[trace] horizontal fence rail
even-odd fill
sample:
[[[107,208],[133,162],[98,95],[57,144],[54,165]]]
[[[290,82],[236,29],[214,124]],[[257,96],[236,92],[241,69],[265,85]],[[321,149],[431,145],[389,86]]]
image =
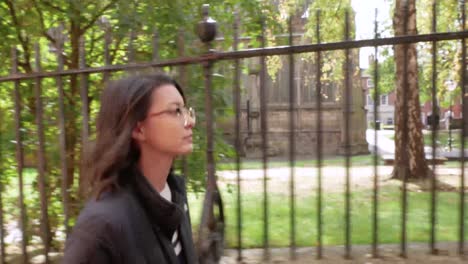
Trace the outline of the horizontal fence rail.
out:
[[[385,246],[384,231],[389,222],[384,213],[384,200],[396,201],[399,207],[390,209],[396,216],[393,225],[398,225],[398,241],[397,250],[401,258],[411,257],[411,215],[414,198],[408,176],[410,169],[394,153],[394,174],[397,168],[404,170],[396,197],[386,197],[382,170],[389,169],[381,164],[381,141],[390,140],[382,137],[378,127],[383,119],[382,96],[389,96],[382,90],[381,65],[377,55],[370,59],[370,69],[366,80],[374,84],[364,92],[361,76],[356,77],[357,60],[355,49],[371,46],[378,55],[386,46],[403,47],[404,58],[401,85],[396,85],[395,103],[401,126],[396,127],[393,140],[401,140],[409,145],[401,151],[404,161],[410,160],[409,146],[418,140],[410,136],[411,111],[416,107],[406,99],[415,94],[410,87],[410,55],[418,42],[430,44],[430,100],[433,119],[426,130],[431,133],[431,158],[424,157],[430,164],[431,173],[427,217],[429,252],[434,255],[440,253],[441,204],[447,200],[438,188],[441,183],[435,161],[441,150],[437,142],[442,131],[439,122],[435,122],[439,110],[438,64],[442,41],[451,41],[461,45],[461,71],[452,73],[452,78],[459,79],[462,115],[468,114],[466,92],[466,46],[465,11],[461,17],[461,30],[457,32],[437,32],[437,5],[432,5],[432,34],[411,35],[406,19],[403,35],[378,39],[377,12],[375,13],[374,39],[352,40],[351,15],[345,12],[343,41],[323,43],[321,10],[316,13],[315,44],[297,44],[292,18],[288,20],[287,46],[268,47],[264,18],[258,23],[262,33],[257,37],[260,47],[240,50],[239,15],[235,13],[232,51],[216,51],[214,35],[208,40],[200,36],[204,45],[200,56],[188,57],[182,31],[177,42],[177,58],[161,60],[159,53],[159,34],[155,32],[152,41],[151,61],[140,62],[135,59],[135,30],[130,32],[125,64],[111,64],[110,52],[112,40],[110,28],[105,29],[102,67],[87,67],[85,40],[80,40],[78,69],[65,69],[62,41],[55,51],[57,66],[55,71],[43,71],[39,45],[35,46],[35,69],[29,73],[18,73],[18,50],[12,49],[12,67],[10,75],[0,77],[0,84],[12,89],[14,138],[8,139],[14,142],[18,193],[18,227],[21,231],[21,262],[29,262],[28,248],[32,243],[25,199],[25,149],[33,149],[37,155],[36,165],[40,204],[39,227],[45,263],[51,263],[52,232],[60,233],[62,242],[70,232],[73,217],[85,192],[82,183],[73,180],[84,170],[81,164],[75,169],[68,166],[87,154],[85,146],[92,137],[95,114],[91,109],[102,84],[110,80],[113,73],[125,72],[132,74],[142,70],[163,71],[165,67],[176,66],[178,79],[189,95],[198,92],[198,105],[202,110],[201,147],[203,151],[182,160],[179,170],[187,174],[194,163],[205,163],[206,191],[201,207],[197,246],[201,263],[218,262],[223,251],[224,239],[228,239],[238,261],[245,260],[244,249],[250,246],[247,238],[252,224],[259,235],[257,246],[263,247],[261,259],[268,262],[274,259],[275,231],[287,242],[289,259],[298,260],[301,244],[310,245],[306,250],[312,258],[321,259],[330,255],[328,244],[342,244],[343,259],[356,259],[353,237],[359,225],[356,214],[369,214],[368,240],[369,252],[375,258],[386,257],[381,249]],[[465,161],[466,117],[462,116],[459,132],[460,148],[455,177],[459,177],[457,196],[457,255],[464,258],[466,252],[466,200]],[[373,146],[364,150],[373,152],[367,169],[371,171],[369,193],[353,187],[356,173],[353,161],[360,136],[367,139],[373,138]],[[47,204],[51,179],[47,166],[51,153],[56,154],[60,189],[62,231],[51,230],[51,210],[57,210]],[[343,57],[342,78],[333,86],[325,77],[331,73],[324,66],[331,50]],[[8,255],[4,229],[6,223],[4,185],[0,178],[0,228],[1,263],[5,263]],[[274,82],[268,74],[268,58],[284,55],[278,79],[277,91],[272,88]],[[21,96],[28,93],[22,84],[33,87],[35,121],[25,120],[25,112],[32,107]],[[331,142],[337,142],[336,154],[343,157],[339,165],[328,166]],[[277,146],[286,146],[281,154],[287,170],[273,166]],[[331,177],[341,178],[338,195],[328,192]],[[219,161],[235,163],[233,179],[230,183],[229,169],[219,170]],[[452,98],[450,96],[448,125],[450,152],[452,148]],[[282,204],[287,209],[285,227],[275,224]],[[70,83],[76,84],[78,103],[68,98],[66,89]],[[306,173],[301,167],[299,149],[305,149],[314,157],[305,161]],[[366,205],[354,202],[361,193],[371,201],[369,212],[361,212]],[[249,155],[258,162],[259,172],[245,169]],[[331,229],[340,231],[340,239],[330,242],[326,235]],[[0,144],[0,177],[4,172],[5,148]],[[70,120],[77,125],[76,138],[69,138]],[[53,97],[43,88],[46,81],[55,84]],[[231,146],[234,151],[231,159],[223,160],[223,151]],[[314,61],[305,66],[300,56],[310,53]],[[208,11],[204,8],[204,19],[198,26],[209,26]],[[248,75],[243,72],[244,63],[253,64],[252,59],[256,59],[256,67],[248,68]],[[37,138],[33,140],[23,137],[29,128]],[[196,77],[204,80],[199,87],[190,87]],[[245,213],[250,209],[248,202],[255,203],[254,216]],[[221,88],[219,77],[222,73],[228,80]],[[228,142],[225,149],[217,149],[219,141]],[[57,137],[47,143],[47,131]],[[313,222],[314,228],[305,231],[303,226]],[[365,97],[373,100],[373,105],[364,105]],[[77,107],[71,110],[65,105],[71,101]],[[5,132],[0,128],[0,139],[5,139]],[[80,153],[70,153],[70,144]],[[221,107],[217,106],[218,101],[229,102]],[[279,184],[280,193],[271,192]],[[304,200],[312,209],[304,210]],[[335,211],[334,219],[330,219],[330,211]],[[305,213],[307,221],[298,221]],[[373,112],[368,120],[365,111]],[[255,194],[250,188],[258,184]],[[56,115],[52,120],[46,113]],[[367,124],[375,129],[367,131]],[[204,159],[190,159],[197,155]],[[411,10],[406,7],[406,18]],[[301,182],[311,179],[312,184]],[[307,242],[300,241],[305,235]],[[27,122],[34,124],[25,128]],[[220,121],[225,114],[229,117]],[[304,97],[315,98],[308,101]]]
[[[196,57],[191,57],[171,59],[165,61],[151,62],[138,62],[122,65],[113,65],[80,69],[68,69],[63,71],[31,73],[27,75],[23,75],[19,73],[6,77],[0,77],[0,82],[32,79],[40,77],[51,77],[87,73],[89,74],[96,73],[134,70],[193,64],[200,64],[204,62],[211,61],[242,59],[263,56],[283,55],[301,53],[339,50],[368,47],[381,46],[385,46],[423,42],[457,40],[468,38],[468,31],[461,31],[457,32],[451,32],[428,34],[402,36],[374,39],[356,40],[326,43],[291,46],[286,46],[262,48],[256,48],[237,51],[225,52],[215,52]]]

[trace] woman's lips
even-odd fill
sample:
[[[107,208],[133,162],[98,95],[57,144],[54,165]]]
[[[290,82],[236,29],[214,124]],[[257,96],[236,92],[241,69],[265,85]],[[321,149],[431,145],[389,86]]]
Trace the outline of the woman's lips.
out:
[[[193,138],[192,139],[192,135],[187,135],[189,136],[184,137],[184,140],[188,140],[188,141],[192,142]]]

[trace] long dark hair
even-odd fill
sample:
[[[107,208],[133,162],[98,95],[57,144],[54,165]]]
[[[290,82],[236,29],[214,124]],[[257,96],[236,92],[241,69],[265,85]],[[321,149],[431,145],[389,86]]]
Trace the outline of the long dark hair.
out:
[[[185,103],[185,97],[182,89],[176,81],[167,75],[159,73],[151,75],[137,75],[111,82],[106,86],[101,95],[101,103],[96,126],[96,139],[88,156],[87,167],[89,170],[89,182],[92,188],[92,193],[97,200],[104,191],[112,191],[117,189],[134,174],[124,173],[133,166],[139,158],[140,153],[132,138],[132,132],[137,123],[145,119],[151,104],[151,96],[154,90],[163,85],[169,84],[174,85],[182,96]]]

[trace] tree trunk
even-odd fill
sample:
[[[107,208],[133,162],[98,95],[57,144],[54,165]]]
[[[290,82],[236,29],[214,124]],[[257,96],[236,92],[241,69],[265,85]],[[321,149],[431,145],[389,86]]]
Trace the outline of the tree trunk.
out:
[[[402,179],[406,176],[409,180],[426,178],[432,175],[425,158],[422,130],[421,113],[419,97],[418,76],[418,70],[416,44],[395,45],[396,81],[395,127],[395,161],[393,177],[398,179]],[[417,34],[415,0],[397,0],[395,10],[393,24],[396,36],[408,34],[409,35]]]

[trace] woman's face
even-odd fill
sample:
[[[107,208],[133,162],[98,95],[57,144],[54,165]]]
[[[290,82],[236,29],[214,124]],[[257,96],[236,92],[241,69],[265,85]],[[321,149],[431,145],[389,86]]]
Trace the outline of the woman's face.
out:
[[[133,137],[138,143],[143,153],[147,150],[150,152],[155,152],[166,155],[175,156],[189,153],[193,150],[192,135],[192,129],[195,124],[195,119],[191,112],[186,107],[183,99],[181,95],[174,85],[170,84],[166,84],[157,88],[152,92],[151,99],[151,103],[145,120],[139,122],[133,132]]]

